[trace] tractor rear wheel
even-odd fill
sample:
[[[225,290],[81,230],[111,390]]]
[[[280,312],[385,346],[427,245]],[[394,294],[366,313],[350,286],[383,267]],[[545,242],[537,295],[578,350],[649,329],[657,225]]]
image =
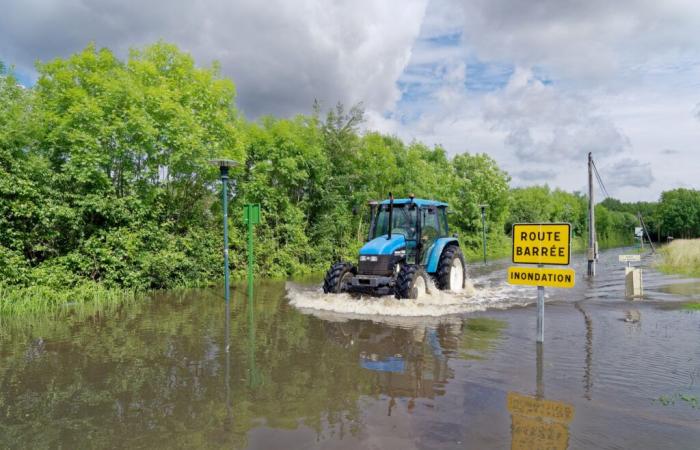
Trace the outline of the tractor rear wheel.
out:
[[[351,263],[345,262],[338,262],[333,264],[326,274],[324,279],[323,288],[324,293],[339,293],[347,291],[347,286],[351,279],[356,273],[356,269]]]
[[[397,277],[395,287],[395,297],[398,299],[417,299],[429,293],[428,275],[422,267],[418,265],[403,264]]]
[[[449,245],[443,251],[438,264],[438,269],[436,273],[436,283],[438,288],[442,290],[460,291],[465,288],[466,282],[466,266],[464,257],[460,247],[453,245]]]

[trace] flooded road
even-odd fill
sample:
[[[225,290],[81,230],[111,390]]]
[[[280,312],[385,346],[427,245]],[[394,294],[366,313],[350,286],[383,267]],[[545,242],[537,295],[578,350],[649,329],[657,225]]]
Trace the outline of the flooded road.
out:
[[[511,287],[504,282],[508,261],[470,267],[472,287],[457,296],[438,292],[423,302],[398,301],[392,298],[358,299],[343,295],[328,297],[319,292],[319,282],[268,282],[257,285],[251,303],[243,286],[233,292],[231,321],[226,322],[221,292],[204,290],[154,295],[153,300],[99,313],[74,313],[58,319],[3,319],[0,323],[0,448],[222,448],[437,449],[570,448],[699,449],[700,440],[700,313],[680,309],[681,303],[700,299],[700,281],[662,275],[648,268],[644,275],[645,300],[624,300],[624,266],[616,261],[621,250],[603,252],[595,280],[586,280],[583,256],[575,255],[576,288],[568,290],[546,289],[545,345],[535,345],[535,287]]]

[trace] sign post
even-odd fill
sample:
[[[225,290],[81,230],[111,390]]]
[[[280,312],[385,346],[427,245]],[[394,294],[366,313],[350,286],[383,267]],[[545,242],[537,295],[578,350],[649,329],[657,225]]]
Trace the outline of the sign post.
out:
[[[537,343],[544,343],[544,286],[538,284],[537,289],[538,294],[537,303]],[[543,267],[541,264],[537,266],[541,268]]]
[[[633,254],[631,255],[618,255],[619,262],[626,262],[627,266],[625,268],[625,296],[628,298],[639,298],[643,297],[643,288],[642,269],[637,267],[633,267],[629,264],[632,262],[640,262],[642,257],[638,254]]]
[[[510,284],[537,286],[538,295],[537,304],[537,342],[542,343],[544,339],[544,287],[573,288],[575,281],[575,272],[571,269],[545,268],[544,265],[570,265],[570,248],[571,228],[569,223],[549,223],[545,224],[514,224],[512,230],[513,247],[512,256],[512,263],[529,264],[537,264],[538,268],[520,267],[509,267],[507,279]]]
[[[254,250],[253,245],[253,226],[259,223],[260,219],[260,204],[246,204],[244,207],[244,222],[247,226],[248,268],[247,272],[249,291],[252,286],[253,282]]]

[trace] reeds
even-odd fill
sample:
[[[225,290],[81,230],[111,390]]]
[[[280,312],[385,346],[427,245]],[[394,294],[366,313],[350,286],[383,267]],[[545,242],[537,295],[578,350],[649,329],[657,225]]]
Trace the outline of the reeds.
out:
[[[94,311],[99,311],[127,303],[135,300],[137,296],[136,292],[132,290],[114,289],[105,287],[97,283],[86,283],[65,289],[57,289],[44,286],[12,287],[0,286],[0,316],[8,316],[42,314],[46,313],[87,309]]]
[[[700,277],[700,239],[686,240],[678,239],[665,246],[661,250],[661,259],[658,264],[658,268],[662,271],[668,273],[674,273]]]

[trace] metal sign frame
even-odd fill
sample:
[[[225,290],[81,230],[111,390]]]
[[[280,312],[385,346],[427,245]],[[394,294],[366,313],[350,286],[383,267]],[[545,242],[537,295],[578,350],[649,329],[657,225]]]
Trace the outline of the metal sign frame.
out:
[[[566,266],[570,265],[571,257],[571,223],[518,223],[512,225],[512,229],[511,233],[512,239],[512,262],[516,264],[534,264],[557,265]],[[516,242],[518,241],[516,233],[518,227],[530,227],[528,228],[539,227],[544,233],[555,232],[560,232],[563,230],[548,230],[545,228],[558,227],[556,228],[566,227],[566,243],[565,247],[566,251],[566,262],[553,262],[545,260],[534,260],[523,257],[516,258]]]
[[[243,218],[244,224],[248,225],[251,219],[251,225],[255,225],[260,223],[260,204],[246,204],[244,207],[244,216]]]

